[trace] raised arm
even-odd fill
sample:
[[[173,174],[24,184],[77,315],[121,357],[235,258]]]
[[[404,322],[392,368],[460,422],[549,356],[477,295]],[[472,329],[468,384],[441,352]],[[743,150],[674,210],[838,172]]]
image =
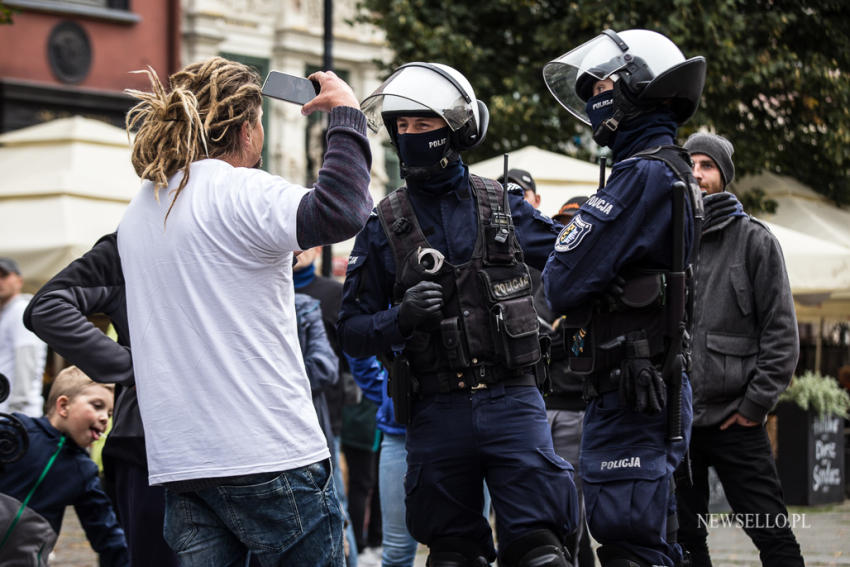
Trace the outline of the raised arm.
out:
[[[302,112],[306,114],[319,110],[330,111],[327,135],[327,150],[313,190],[304,195],[297,211],[297,240],[302,249],[338,242],[355,236],[365,224],[372,207],[372,201],[369,191],[371,159],[371,152],[366,133],[366,118],[358,107],[357,101],[348,85],[331,72],[320,72],[309,76],[321,83],[321,93],[303,107]]]

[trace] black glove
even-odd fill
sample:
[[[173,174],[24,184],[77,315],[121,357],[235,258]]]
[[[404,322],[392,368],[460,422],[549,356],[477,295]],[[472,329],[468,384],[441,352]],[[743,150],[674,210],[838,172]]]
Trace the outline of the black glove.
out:
[[[609,284],[603,292],[603,296],[609,307],[613,307],[619,304],[620,299],[624,292],[626,281],[622,276],[617,275]]]
[[[627,359],[621,364],[619,393],[621,402],[634,411],[651,415],[660,413],[666,405],[666,387],[660,372],[646,359]]]
[[[715,224],[722,221],[735,212],[740,207],[740,203],[732,193],[721,192],[716,194],[706,195],[703,197],[704,211],[703,230],[709,228]]]
[[[398,311],[398,322],[400,330],[404,335],[408,335],[425,321],[439,317],[443,304],[443,295],[442,286],[435,282],[423,281],[406,290]]]

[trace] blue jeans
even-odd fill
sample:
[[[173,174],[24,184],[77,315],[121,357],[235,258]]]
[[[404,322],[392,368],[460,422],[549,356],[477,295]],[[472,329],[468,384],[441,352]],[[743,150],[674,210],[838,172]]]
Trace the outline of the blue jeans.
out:
[[[405,440],[405,435],[393,435],[384,433],[382,441],[379,465],[379,483],[382,523],[382,567],[413,567],[418,544],[408,532],[405,517],[405,506],[404,477],[407,470]]]
[[[262,566],[283,565],[302,565],[344,567],[343,544],[343,515],[335,493],[329,459],[280,473],[257,474],[228,480],[228,484],[190,492],[176,492],[166,489],[166,505],[164,535],[167,542],[180,558],[182,567],[205,567],[209,565],[243,567],[250,551]]]

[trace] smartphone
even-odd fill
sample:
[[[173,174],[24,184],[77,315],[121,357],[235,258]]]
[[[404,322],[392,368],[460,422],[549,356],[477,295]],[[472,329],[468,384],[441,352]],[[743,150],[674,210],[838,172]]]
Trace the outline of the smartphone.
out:
[[[303,105],[310,101],[319,93],[320,87],[319,83],[305,78],[276,71],[271,71],[266,78],[261,91],[263,95],[298,104]]]

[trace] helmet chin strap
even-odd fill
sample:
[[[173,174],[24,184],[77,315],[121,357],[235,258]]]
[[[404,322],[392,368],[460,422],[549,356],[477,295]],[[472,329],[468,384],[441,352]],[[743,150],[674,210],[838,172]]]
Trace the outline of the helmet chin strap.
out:
[[[623,81],[619,80],[614,82],[614,112],[612,116],[601,123],[594,131],[592,137],[597,144],[608,147],[613,140],[614,135],[623,121],[635,118],[652,110],[655,106],[642,106],[634,103],[632,98],[622,86]]]
[[[446,144],[443,155],[439,161],[433,164],[426,166],[407,166],[402,160],[400,163],[400,177],[406,179],[421,180],[425,180],[444,170],[449,164],[460,160],[460,155],[450,144]]]

